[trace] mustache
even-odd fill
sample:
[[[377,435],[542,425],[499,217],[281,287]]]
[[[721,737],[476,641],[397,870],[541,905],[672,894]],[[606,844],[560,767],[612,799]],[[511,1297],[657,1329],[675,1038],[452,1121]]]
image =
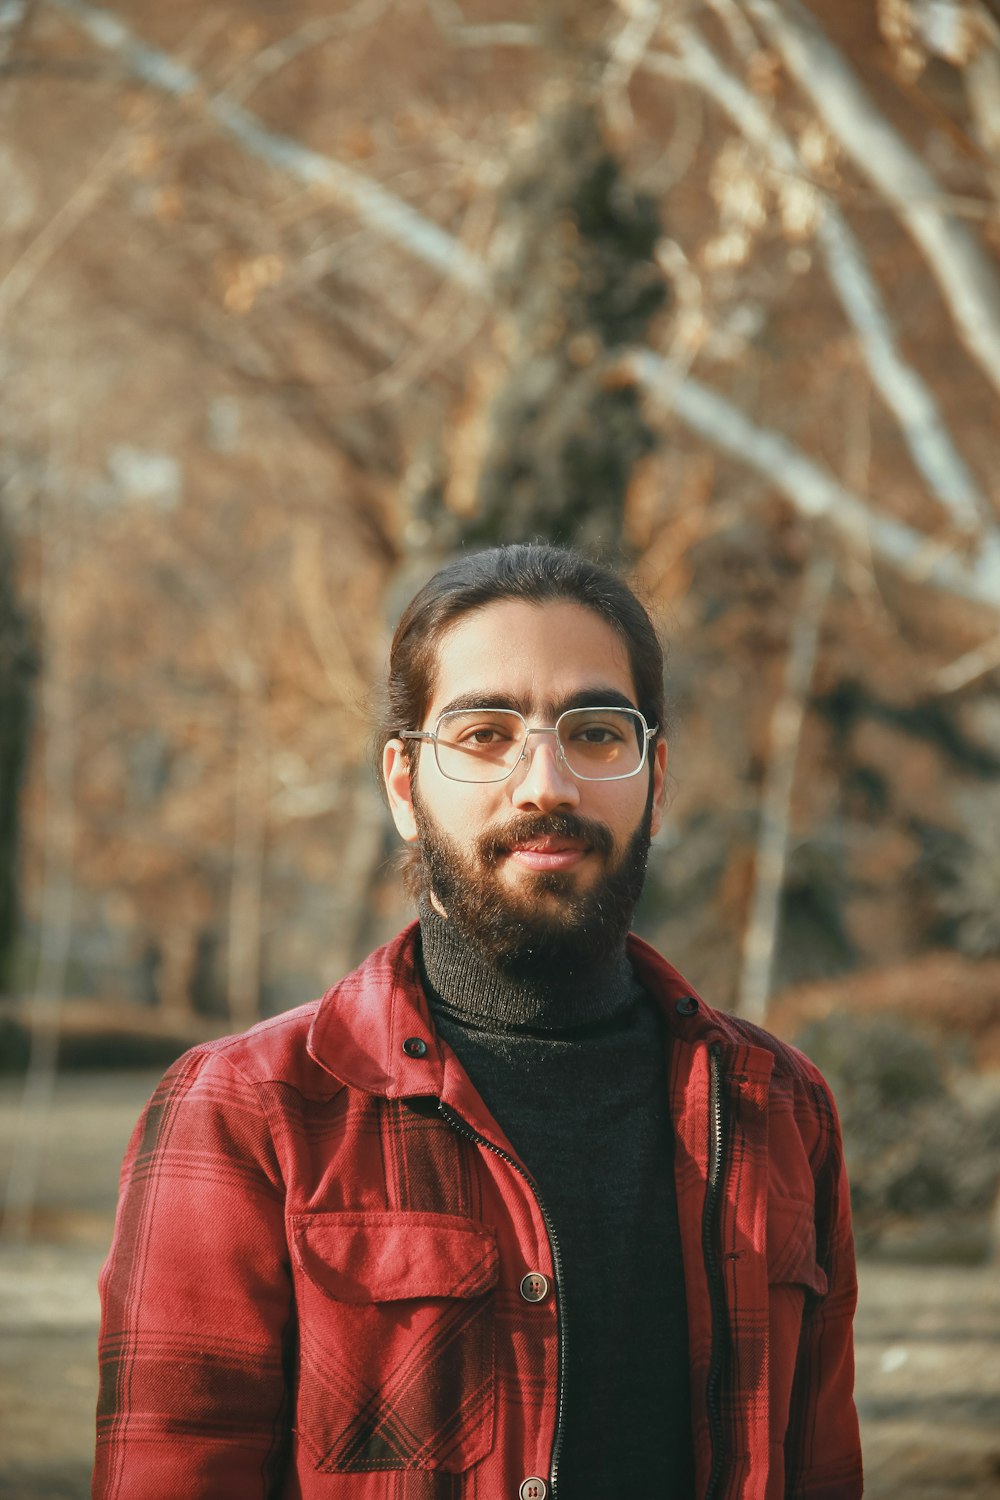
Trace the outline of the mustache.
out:
[[[604,824],[569,813],[523,815],[507,822],[501,827],[487,829],[476,841],[476,849],[481,859],[492,865],[515,845],[526,840],[547,837],[564,837],[582,840],[596,853],[606,857],[614,851],[614,841],[612,833]]]

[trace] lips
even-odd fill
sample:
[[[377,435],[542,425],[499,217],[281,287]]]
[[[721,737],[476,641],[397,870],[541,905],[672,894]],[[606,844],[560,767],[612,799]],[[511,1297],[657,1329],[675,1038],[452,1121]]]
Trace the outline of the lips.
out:
[[[592,855],[607,859],[613,851],[613,837],[606,825],[568,813],[558,813],[544,816],[525,817],[510,821],[506,826],[487,831],[477,842],[477,851],[485,865],[492,866],[509,859],[522,868],[540,871],[569,869]]]
[[[554,836],[517,841],[507,852],[508,857],[522,867],[539,871],[565,870],[574,867],[590,852],[586,840]]]

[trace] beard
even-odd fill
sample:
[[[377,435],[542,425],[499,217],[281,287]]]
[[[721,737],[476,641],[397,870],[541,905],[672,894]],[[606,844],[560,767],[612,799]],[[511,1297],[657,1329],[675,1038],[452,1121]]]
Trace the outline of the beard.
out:
[[[522,815],[483,831],[468,853],[435,826],[413,787],[413,808],[419,836],[422,893],[435,896],[456,930],[487,963],[513,978],[566,978],[608,960],[623,944],[644,883],[651,839],[652,787],[640,824],[616,859],[614,837],[605,825],[570,813]],[[546,836],[581,838],[605,865],[600,878],[580,892],[571,873],[551,872],[536,875],[522,892],[507,887],[500,878],[497,864],[517,841]]]

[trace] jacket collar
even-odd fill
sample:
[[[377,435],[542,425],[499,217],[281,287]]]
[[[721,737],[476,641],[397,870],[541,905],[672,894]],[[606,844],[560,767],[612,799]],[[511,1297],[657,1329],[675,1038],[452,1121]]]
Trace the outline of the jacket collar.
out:
[[[316,1062],[346,1085],[389,1098],[441,1094],[444,1060],[441,1046],[433,1027],[415,963],[419,924],[414,922],[391,942],[375,951],[354,971],[323,996],[310,1029],[306,1048]]]
[[[419,977],[416,959],[419,924],[415,921],[391,942],[374,952],[353,972],[324,995],[310,1029],[307,1045],[313,1060],[346,1085],[391,1099],[418,1096],[446,1097],[455,1062],[435,1031]],[[705,1004],[678,972],[647,943],[630,934],[628,952],[642,987],[660,1003],[670,1035],[689,1044],[746,1042],[729,1019]]]

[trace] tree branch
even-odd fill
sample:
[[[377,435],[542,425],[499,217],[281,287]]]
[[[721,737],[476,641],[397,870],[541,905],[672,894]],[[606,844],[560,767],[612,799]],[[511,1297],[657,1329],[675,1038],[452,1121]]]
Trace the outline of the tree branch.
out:
[[[464,47],[492,46],[520,48],[535,48],[540,43],[540,29],[534,25],[510,22],[484,23],[467,23],[460,5],[454,0],[428,0],[428,10],[437,29],[450,45]]]
[[[938,693],[947,694],[959,691],[974,681],[1000,668],[1000,633],[982,643],[939,671],[932,685]]]
[[[26,293],[50,259],[56,254],[95,207],[106,192],[121,169],[125,157],[124,136],[121,128],[110,144],[77,184],[71,193],[15,258],[0,280],[0,319],[4,318]]]
[[[242,102],[266,80],[289,65],[306,51],[322,45],[335,36],[359,29],[381,18],[391,0],[359,0],[347,12],[331,16],[325,15],[310,20],[258,52],[248,61],[238,67],[228,80],[223,92],[231,98]]]
[[[782,436],[760,426],[716,392],[692,378],[672,361],[643,348],[626,357],[625,365],[650,394],[666,403],[677,417],[720,450],[755,470],[807,516],[827,520],[854,542],[873,549],[886,562],[917,582],[929,583],[997,611],[1000,607],[1000,543],[992,528],[979,542],[976,556],[967,561],[957,554],[952,539],[941,542],[890,518],[876,516],[869,506]],[[351,206],[362,219],[419,259],[483,297],[489,296],[490,276],[485,263],[450,235],[375,183],[288,138],[269,131],[256,117],[224,100],[206,98],[196,74],[169,57],[137,41],[120,21],[80,0],[52,0],[60,9],[74,17],[99,45],[122,56],[137,77],[176,96],[201,99],[206,112],[253,153],[305,183],[320,183]]]
[[[764,1024],[772,985],[774,958],[780,934],[781,898],[788,852],[792,794],[806,704],[812,682],[820,631],[834,576],[833,561],[826,555],[815,555],[807,571],[789,645],[783,689],[771,719],[770,752],[759,811],[758,837],[749,920],[744,934],[743,959],[736,1012],[757,1024]]]
[[[268,750],[262,707],[264,692],[257,669],[232,673],[239,683],[236,713],[236,752],[233,787],[233,825],[230,870],[227,945],[227,1000],[229,1017],[235,1028],[243,1031],[259,1019],[261,972],[261,923],[266,846],[269,777]]]
[[[844,486],[780,434],[760,426],[716,392],[687,374],[680,365],[648,350],[634,350],[627,357],[626,366],[655,399],[661,400],[674,415],[720,450],[753,469],[790,500],[803,515],[830,523],[851,545],[873,550],[881,559],[915,582],[933,585],[998,612],[1000,608],[1000,540],[992,531],[980,540],[977,555],[966,562],[956,551],[953,541],[942,542],[893,519],[876,515],[863,499]]]
[[[831,281],[845,314],[858,336],[875,385],[894,414],[913,459],[935,496],[949,509],[959,529],[974,529],[991,515],[989,507],[957,449],[932,394],[917,371],[900,354],[888,314],[857,239],[831,196],[814,188],[819,212],[816,235]],[[697,84],[720,106],[749,142],[762,151],[777,170],[800,177],[805,174],[795,146],[757,98],[733,75],[724,68],[704,41],[689,27],[679,24],[671,31],[684,77]],[[645,59],[646,70],[676,74],[675,60],[652,54]]]
[[[995,270],[966,226],[934,205],[941,188],[929,169],[880,113],[843,56],[821,30],[814,18],[795,0],[746,0],[747,11],[759,22],[799,86],[812,101],[828,129],[857,167],[876,185],[922,250],[953,318],[959,337],[995,389],[1000,392],[1000,287]]]
[[[0,58],[6,65],[22,47],[36,17],[39,6],[39,0],[9,0],[0,13]]]
[[[224,94],[209,96],[196,72],[163,53],[139,41],[118,18],[81,0],[53,0],[98,46],[122,58],[133,75],[168,94],[198,104],[213,121],[257,157],[305,185],[321,188],[349,206],[360,218],[429,267],[477,293],[486,294],[490,277],[483,262],[469,253],[459,241],[371,179],[270,129],[256,116]]]
[[[634,0],[625,23],[609,49],[608,59],[604,67],[601,82],[609,117],[620,127],[630,123],[631,117],[627,92],[631,79],[639,67],[662,17],[665,0]]]

